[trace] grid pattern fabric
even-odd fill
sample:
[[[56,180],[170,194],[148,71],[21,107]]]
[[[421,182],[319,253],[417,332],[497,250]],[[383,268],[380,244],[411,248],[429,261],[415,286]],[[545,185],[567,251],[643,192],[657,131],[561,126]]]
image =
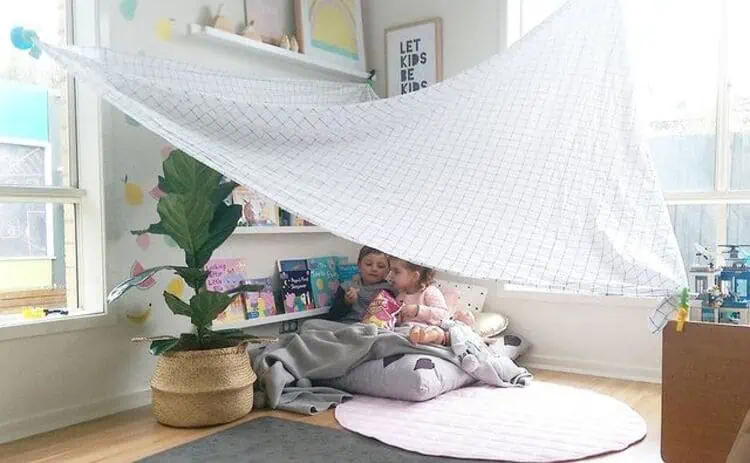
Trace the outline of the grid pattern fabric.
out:
[[[571,2],[506,51],[454,77],[417,92],[378,100],[368,85],[292,80],[271,80],[204,69],[194,65],[97,49],[59,48],[43,44],[44,51],[127,115],[209,166],[275,200],[285,208],[345,238],[367,244],[404,259],[462,276],[582,293],[639,296],[668,296],[686,285],[685,271],[652,161],[638,133],[620,6],[616,0],[577,0]]]

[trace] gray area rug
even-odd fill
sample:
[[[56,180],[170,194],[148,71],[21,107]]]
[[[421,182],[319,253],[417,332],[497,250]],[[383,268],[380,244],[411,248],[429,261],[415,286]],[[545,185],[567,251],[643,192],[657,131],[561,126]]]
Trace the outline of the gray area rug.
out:
[[[354,433],[274,418],[264,417],[234,427],[149,457],[139,461],[143,463],[222,462],[274,463],[279,462],[321,463],[341,462],[380,463],[394,462],[413,463],[441,462],[454,463],[477,461],[425,456],[392,447]]]

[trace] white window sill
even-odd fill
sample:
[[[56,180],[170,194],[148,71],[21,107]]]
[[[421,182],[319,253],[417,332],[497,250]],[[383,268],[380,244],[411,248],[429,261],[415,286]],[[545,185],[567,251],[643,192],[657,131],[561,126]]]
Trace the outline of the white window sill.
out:
[[[64,316],[47,320],[31,320],[21,324],[0,326],[0,342],[16,339],[47,335],[57,334],[81,330],[111,326],[115,325],[117,320],[115,314],[99,312],[98,313]]]

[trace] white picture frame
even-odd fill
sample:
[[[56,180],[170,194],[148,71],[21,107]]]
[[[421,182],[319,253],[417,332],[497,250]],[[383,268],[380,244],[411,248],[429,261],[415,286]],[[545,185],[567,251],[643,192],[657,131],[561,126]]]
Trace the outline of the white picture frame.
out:
[[[443,79],[442,20],[437,17],[391,27],[385,30],[386,91],[389,97],[410,93],[434,84]]]
[[[337,65],[366,73],[366,65],[361,0],[295,0],[295,20],[300,53]],[[325,27],[316,30],[316,14],[326,15]],[[331,28],[331,24],[338,24],[339,29]]]

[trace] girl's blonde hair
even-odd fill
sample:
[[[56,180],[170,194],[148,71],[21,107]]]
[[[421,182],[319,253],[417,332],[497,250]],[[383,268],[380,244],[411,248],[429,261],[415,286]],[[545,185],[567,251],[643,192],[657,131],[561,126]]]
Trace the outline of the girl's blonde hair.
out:
[[[434,269],[416,264],[412,263],[408,261],[391,256],[389,260],[394,260],[398,261],[403,262],[407,269],[418,272],[420,276],[418,283],[420,286],[420,291],[425,289],[434,283],[436,271]]]

